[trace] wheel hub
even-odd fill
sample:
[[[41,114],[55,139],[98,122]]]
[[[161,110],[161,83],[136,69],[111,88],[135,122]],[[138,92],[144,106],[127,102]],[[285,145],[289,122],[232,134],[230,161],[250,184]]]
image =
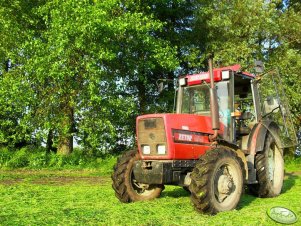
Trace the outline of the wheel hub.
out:
[[[143,192],[149,188],[149,185],[147,184],[139,183],[135,181],[137,180],[133,180],[133,184],[137,187],[136,188],[141,190],[141,192]]]
[[[229,176],[225,175],[221,175],[218,180],[218,192],[221,194],[229,194],[232,190],[234,186],[232,179]]]

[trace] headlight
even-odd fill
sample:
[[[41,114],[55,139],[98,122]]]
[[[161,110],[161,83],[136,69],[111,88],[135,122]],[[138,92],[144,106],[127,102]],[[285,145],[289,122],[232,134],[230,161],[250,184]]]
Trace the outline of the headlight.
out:
[[[226,71],[222,71],[222,79],[225,80],[230,79],[230,71],[228,70]]]
[[[142,149],[143,154],[147,154],[146,155],[150,154],[150,146],[146,145],[144,145],[143,144]]]
[[[161,155],[167,154],[166,153],[166,146],[164,145],[157,145],[157,153]]]
[[[180,78],[179,81],[180,86],[185,86],[186,84],[186,78]]]

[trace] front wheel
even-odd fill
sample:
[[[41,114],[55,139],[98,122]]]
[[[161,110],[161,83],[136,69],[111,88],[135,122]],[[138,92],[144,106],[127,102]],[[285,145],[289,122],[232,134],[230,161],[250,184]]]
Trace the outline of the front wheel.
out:
[[[135,161],[139,160],[139,155],[136,150],[127,152],[119,158],[115,166],[114,165],[114,170],[111,176],[113,182],[112,186],[115,191],[115,195],[120,201],[125,203],[130,202],[138,201],[149,200],[159,197],[164,187],[163,185],[155,185],[138,183],[135,179],[133,172],[133,167]]]
[[[215,214],[215,213],[234,209],[240,200],[243,190],[243,186],[245,171],[242,160],[237,155],[234,151],[221,147],[222,148],[217,148],[207,152],[197,163],[191,175],[191,182],[189,189],[191,192],[191,200],[196,210],[203,213]]]

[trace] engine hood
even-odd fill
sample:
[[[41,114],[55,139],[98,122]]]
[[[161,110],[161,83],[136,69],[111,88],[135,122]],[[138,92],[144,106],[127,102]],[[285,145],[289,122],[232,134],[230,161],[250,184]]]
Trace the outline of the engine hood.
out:
[[[137,138],[138,148],[142,159],[197,159],[200,155],[204,154],[206,150],[210,149],[209,135],[214,133],[211,127],[211,118],[208,116],[197,115],[187,114],[150,114],[137,117]],[[163,119],[164,126],[161,126],[162,130],[165,134],[165,141],[167,145],[168,150],[166,155],[159,155],[161,156],[153,155],[143,155],[141,148],[142,143],[140,138],[141,132],[141,123],[140,126],[140,135],[139,132],[139,122],[149,120],[159,118]],[[222,124],[220,132],[222,135],[223,129]],[[155,129],[150,135],[156,133]],[[161,130],[157,133],[161,134]],[[148,136],[144,134],[144,138]],[[147,127],[145,131],[148,131]]]

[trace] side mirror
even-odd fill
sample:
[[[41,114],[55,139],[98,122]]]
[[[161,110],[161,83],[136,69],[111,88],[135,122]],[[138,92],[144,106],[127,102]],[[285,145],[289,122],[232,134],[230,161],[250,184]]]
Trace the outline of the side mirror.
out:
[[[259,74],[263,73],[264,69],[263,62],[258,60],[255,60],[254,63],[254,68],[256,73]]]
[[[268,105],[271,106],[273,106],[275,102],[275,99],[273,97],[269,96],[268,96],[266,100]]]
[[[158,88],[158,92],[161,93],[164,89],[165,87],[164,82],[171,83],[169,82],[174,82],[174,80],[172,79],[158,79],[156,82],[156,84]]]
[[[264,103],[264,108],[267,114],[268,113],[275,112],[275,113],[279,111],[279,106],[280,106],[276,98],[272,97],[273,96],[268,96],[264,101],[263,105]]]

